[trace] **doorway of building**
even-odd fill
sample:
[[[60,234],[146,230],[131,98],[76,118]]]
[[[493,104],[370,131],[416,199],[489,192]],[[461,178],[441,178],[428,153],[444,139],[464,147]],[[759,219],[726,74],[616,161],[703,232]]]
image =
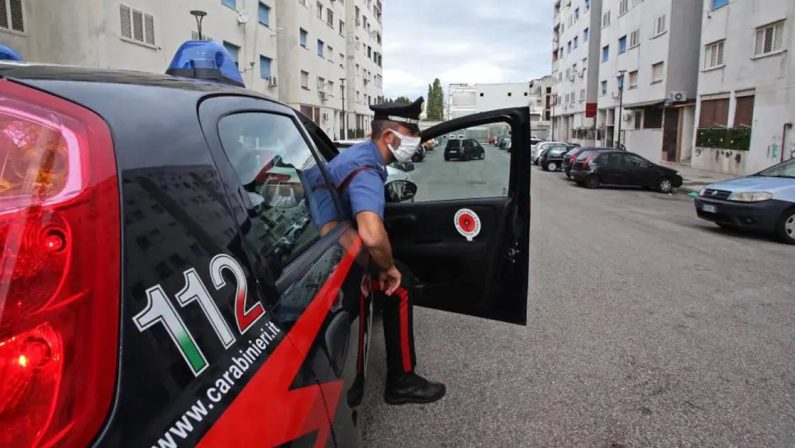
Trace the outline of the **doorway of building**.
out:
[[[677,157],[678,128],[679,126],[679,108],[667,108],[664,112],[663,137],[662,148],[662,159],[671,162],[677,162]]]

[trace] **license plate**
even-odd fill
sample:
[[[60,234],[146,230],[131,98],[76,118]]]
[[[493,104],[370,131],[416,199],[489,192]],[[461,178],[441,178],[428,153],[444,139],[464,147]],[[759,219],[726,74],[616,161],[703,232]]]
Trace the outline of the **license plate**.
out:
[[[717,213],[717,206],[713,205],[706,204],[702,205],[702,209],[704,212],[711,213]]]

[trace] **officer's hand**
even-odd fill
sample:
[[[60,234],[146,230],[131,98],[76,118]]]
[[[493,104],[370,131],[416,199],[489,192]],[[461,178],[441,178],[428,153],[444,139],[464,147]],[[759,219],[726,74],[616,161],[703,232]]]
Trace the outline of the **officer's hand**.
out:
[[[389,270],[380,272],[379,278],[384,288],[386,295],[391,295],[400,287],[402,276],[400,272],[394,264]]]

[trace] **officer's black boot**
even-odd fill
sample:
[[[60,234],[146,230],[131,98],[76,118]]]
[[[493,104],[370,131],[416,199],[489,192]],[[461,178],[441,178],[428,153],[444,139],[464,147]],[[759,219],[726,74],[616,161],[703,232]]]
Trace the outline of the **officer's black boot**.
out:
[[[429,381],[413,372],[409,373],[396,375],[388,375],[387,384],[385,394],[385,400],[388,404],[395,405],[410,403],[429,403],[434,402],[440,399],[445,395],[446,391],[444,384]]]

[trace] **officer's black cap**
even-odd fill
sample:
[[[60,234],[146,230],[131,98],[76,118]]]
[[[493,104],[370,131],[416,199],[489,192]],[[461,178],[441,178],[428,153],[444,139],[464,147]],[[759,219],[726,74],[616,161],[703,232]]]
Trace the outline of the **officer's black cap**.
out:
[[[370,108],[375,114],[374,119],[379,120],[386,120],[396,122],[406,127],[416,134],[420,132],[419,127],[420,115],[423,111],[424,101],[424,97],[420,97],[410,105],[391,103],[376,105],[371,105]]]

